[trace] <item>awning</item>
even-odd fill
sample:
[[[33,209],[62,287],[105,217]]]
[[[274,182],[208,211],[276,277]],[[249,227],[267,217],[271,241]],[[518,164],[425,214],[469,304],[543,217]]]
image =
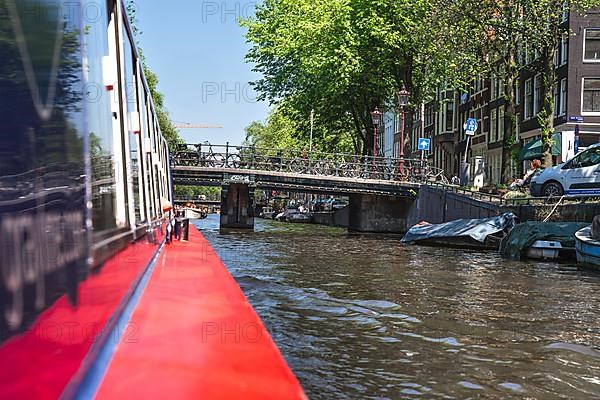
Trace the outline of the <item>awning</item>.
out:
[[[542,143],[542,139],[538,139],[533,141],[526,144],[522,149],[520,153],[519,158],[521,161],[526,160],[540,159],[543,158]],[[555,133],[552,137],[553,142],[552,151],[552,156],[557,156],[561,155],[562,151],[562,133]]]

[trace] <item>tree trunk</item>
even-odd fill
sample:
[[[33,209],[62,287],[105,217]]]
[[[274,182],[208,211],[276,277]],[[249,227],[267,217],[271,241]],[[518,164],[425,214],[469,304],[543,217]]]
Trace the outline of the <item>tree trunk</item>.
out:
[[[363,127],[362,118],[360,118],[360,112],[354,108],[352,110],[352,115],[355,127],[356,137],[357,138],[356,142],[356,146],[357,150],[356,154],[366,154],[366,148],[368,148],[368,134],[366,135],[364,134]],[[363,147],[360,149],[358,148]]]
[[[513,46],[510,50],[505,60],[505,73],[504,86],[505,90],[504,121],[502,156],[501,179],[501,183],[507,183],[513,178],[511,168],[511,164],[512,152],[514,144],[518,142],[517,133],[517,126],[518,122],[516,117],[515,94],[515,84],[519,76],[515,54],[516,50]]]
[[[538,116],[538,121],[540,125],[540,129],[542,138],[542,144],[543,156],[542,163],[545,168],[553,166],[552,151],[553,143],[552,138],[554,131],[554,106],[554,89],[556,81],[556,74],[554,66],[554,58],[556,50],[554,46],[550,46],[543,52],[544,56],[542,70],[542,82],[543,100],[542,109]]]

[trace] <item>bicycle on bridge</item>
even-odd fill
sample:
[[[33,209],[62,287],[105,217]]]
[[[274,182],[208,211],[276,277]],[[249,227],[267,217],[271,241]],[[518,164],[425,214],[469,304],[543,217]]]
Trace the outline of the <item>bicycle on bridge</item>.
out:
[[[200,144],[179,144],[172,155],[173,167],[195,167],[234,170],[245,170],[264,171],[293,174],[370,180],[415,182],[436,181],[444,183],[448,183],[443,170],[430,166],[426,160],[405,158],[381,157],[336,153],[311,152],[301,149],[274,149],[249,146],[213,145],[206,142]]]

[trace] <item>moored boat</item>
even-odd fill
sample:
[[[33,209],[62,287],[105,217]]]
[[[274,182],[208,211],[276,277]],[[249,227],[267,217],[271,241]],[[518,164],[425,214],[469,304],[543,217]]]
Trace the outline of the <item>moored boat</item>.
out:
[[[259,216],[260,217],[266,219],[274,219],[275,214],[274,210],[270,207],[264,207],[261,212]]]
[[[188,208],[184,208],[185,216],[185,218],[192,219],[203,219],[207,218],[207,214],[203,211],[199,209],[192,208],[186,207]]]
[[[591,233],[592,227],[588,226],[575,233],[575,242],[577,258],[578,263],[584,266],[600,269],[600,241],[593,238]]]
[[[513,228],[507,237],[502,241],[500,249],[500,254],[503,258],[515,260],[528,259],[575,261],[575,233],[586,226],[588,224],[573,222],[547,222],[529,221],[517,225]]]
[[[407,232],[402,241],[404,243],[463,248],[482,250],[498,250],[501,241],[515,225],[516,218],[514,214],[510,213],[506,213],[496,217],[480,219],[462,219],[439,224],[431,224],[423,222],[414,226]]]

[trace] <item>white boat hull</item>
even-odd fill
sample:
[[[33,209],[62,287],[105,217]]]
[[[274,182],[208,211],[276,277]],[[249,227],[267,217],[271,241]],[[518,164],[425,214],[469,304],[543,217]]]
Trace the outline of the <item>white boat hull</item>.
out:
[[[199,211],[194,210],[192,209],[186,208],[185,211],[185,218],[190,219],[201,219],[205,218],[204,214]]]

